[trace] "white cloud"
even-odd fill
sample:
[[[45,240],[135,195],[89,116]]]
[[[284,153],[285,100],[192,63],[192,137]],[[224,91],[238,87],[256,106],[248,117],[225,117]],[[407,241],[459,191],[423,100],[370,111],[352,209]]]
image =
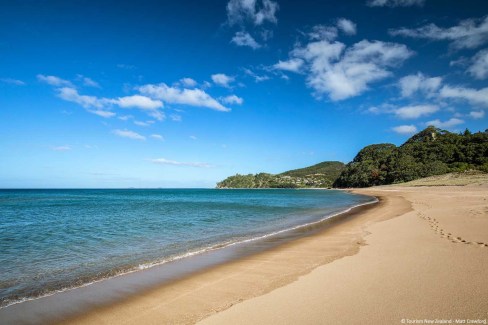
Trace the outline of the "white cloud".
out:
[[[128,130],[124,130],[117,129],[112,131],[112,133],[116,135],[121,137],[128,138],[136,140],[146,140],[146,137],[143,136],[133,131]]]
[[[69,145],[65,145],[61,146],[57,146],[50,148],[54,151],[68,151],[72,149],[73,148]]]
[[[194,79],[190,78],[182,78],[181,80],[180,78],[180,82],[184,87],[188,87],[191,88],[196,86],[197,84],[197,83]]]
[[[21,80],[10,78],[1,78],[0,81],[4,83],[15,85],[16,85],[20,86],[25,85],[25,84],[26,83]]]
[[[71,87],[63,87],[56,90],[59,92],[57,96],[64,100],[76,103],[80,105],[85,108],[96,108],[101,109],[109,103],[106,99],[100,99],[94,96],[80,95],[76,89]]]
[[[471,111],[469,114],[469,116],[475,119],[480,119],[484,117],[485,116],[485,112],[483,111]]]
[[[246,22],[250,22],[256,26],[261,25],[266,22],[277,23],[276,13],[279,7],[277,2],[269,0],[230,0],[227,5],[227,20],[230,25],[238,24],[243,26]]]
[[[198,138],[196,136],[192,135],[188,137],[193,140],[197,140]]]
[[[230,109],[224,106],[204,91],[200,89],[182,89],[175,87],[169,87],[164,83],[155,85],[150,84],[139,87],[138,90],[143,94],[153,98],[158,99],[166,103],[175,104],[187,105],[200,107],[204,107],[220,111],[230,111]]]
[[[37,77],[38,80],[42,82],[46,83],[52,86],[62,87],[61,86],[73,87],[72,83],[71,82],[60,78],[56,76],[48,76],[40,74],[38,74]]]
[[[326,93],[332,100],[336,101],[359,95],[369,89],[369,84],[383,79],[391,75],[389,68],[399,65],[413,54],[406,46],[402,44],[363,40],[346,49],[345,43],[322,40],[320,41],[313,41],[302,47],[296,47],[291,54],[292,58],[299,58],[305,61],[308,69],[307,84],[315,90],[315,95],[320,96]]]
[[[488,87],[477,90],[478,89],[459,87],[453,87],[446,85],[441,88],[440,93],[440,97],[447,98],[465,100],[475,105],[479,105],[488,106]]]
[[[98,83],[91,79],[87,77],[84,77],[83,80],[84,85],[87,86],[91,87],[100,88],[100,85]]]
[[[122,116],[117,117],[121,120],[126,121],[133,118],[133,116],[131,115],[126,115]]]
[[[242,98],[235,95],[230,95],[221,99],[222,102],[228,104],[235,104],[240,105],[242,104],[244,100]]]
[[[139,126],[146,127],[150,126],[150,125],[154,124],[154,121],[134,121],[134,124]]]
[[[230,41],[238,46],[245,46],[249,47],[253,49],[257,49],[261,47],[261,46],[248,32],[240,31],[234,35],[234,37]]]
[[[211,78],[214,83],[220,86],[225,87],[230,87],[230,83],[232,83],[235,79],[236,78],[220,73],[216,74],[211,75]]]
[[[88,112],[92,113],[99,116],[106,118],[110,118],[116,116],[116,113],[110,111],[104,110],[88,110]]]
[[[423,6],[425,2],[425,0],[369,0],[368,2],[367,0],[367,5],[373,7],[385,7],[383,6],[392,7],[398,7],[419,6]]]
[[[254,78],[255,82],[260,82],[271,79],[270,78],[270,77],[266,75],[259,75],[252,71],[252,70],[245,68],[243,69],[246,74]]]
[[[164,137],[158,134],[151,134],[150,137],[157,140],[162,141],[164,141]]]
[[[484,49],[476,54],[473,58],[473,62],[471,66],[467,70],[471,75],[477,79],[484,79],[488,78],[488,49]]]
[[[441,121],[438,119],[433,120],[426,123],[426,125],[432,125],[438,128],[450,128],[457,125],[465,123],[464,122],[464,121],[460,119],[456,118],[452,118],[446,121]]]
[[[97,88],[101,88],[99,84],[95,81],[90,78],[84,76],[80,74],[78,75],[77,76],[78,80],[80,80],[82,81],[84,86]]]
[[[337,38],[338,34],[338,31],[336,27],[332,26],[318,25],[312,26],[312,30],[309,34],[308,32],[308,37],[312,40],[319,41],[324,40],[331,41]]]
[[[337,27],[341,30],[346,34],[348,35],[352,35],[356,34],[356,24],[350,20],[349,20],[345,18],[340,18],[337,22]]]
[[[459,25],[447,28],[438,27],[436,24],[430,24],[414,29],[402,28],[394,30],[390,30],[390,34],[394,36],[400,35],[401,36],[416,38],[423,38],[433,40],[443,40],[450,41],[452,46],[457,49],[468,48],[475,48],[482,45],[488,41],[488,15],[483,19],[476,19],[472,18],[461,21]]]
[[[201,162],[182,162],[171,160],[170,160],[163,158],[159,158],[155,159],[151,159],[151,163],[152,162],[156,164],[168,165],[177,166],[188,167],[207,168],[212,167],[210,164]]]
[[[433,105],[412,105],[410,106],[406,106],[399,108],[393,110],[394,114],[398,117],[402,119],[415,119],[420,117],[429,115],[438,111],[440,107]]]
[[[293,72],[300,72],[301,69],[304,64],[303,60],[299,58],[291,58],[290,60],[284,61],[279,60],[279,62],[273,65],[274,70],[275,69],[282,70]]]
[[[133,96],[120,97],[112,101],[116,104],[122,108],[136,108],[144,110],[155,110],[159,108],[163,107],[163,103],[159,100],[154,100],[148,97],[139,95],[131,95]]]
[[[399,82],[399,86],[403,97],[408,97],[412,95],[417,92],[421,92],[425,94],[429,97],[433,96],[436,91],[440,88],[442,82],[442,78],[438,77],[434,77],[430,78],[425,76],[421,73],[417,73],[416,75],[409,75],[400,79]]]
[[[405,135],[406,134],[412,134],[417,132],[417,127],[413,125],[401,125],[392,128],[393,131],[399,134]]]

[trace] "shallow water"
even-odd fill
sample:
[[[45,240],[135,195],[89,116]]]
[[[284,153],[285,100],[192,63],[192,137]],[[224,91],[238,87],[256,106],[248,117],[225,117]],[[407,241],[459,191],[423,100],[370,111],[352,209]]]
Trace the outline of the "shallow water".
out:
[[[273,190],[162,189],[130,189],[126,190],[0,190],[0,307],[19,301],[45,295],[58,290],[80,286],[90,282],[228,245],[265,236],[287,229],[317,221],[351,207],[371,201],[370,197],[351,194],[340,191],[279,189]]]

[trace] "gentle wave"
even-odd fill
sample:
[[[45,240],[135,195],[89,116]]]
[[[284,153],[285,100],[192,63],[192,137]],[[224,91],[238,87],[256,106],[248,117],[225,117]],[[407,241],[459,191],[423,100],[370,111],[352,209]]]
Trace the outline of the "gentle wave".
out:
[[[26,297],[16,300],[11,301],[7,300],[3,301],[0,309],[17,304],[39,299],[51,296],[57,294],[85,287],[110,279],[159,266],[172,262],[191,257],[201,254],[237,245],[245,244],[264,239],[284,233],[319,224],[325,221],[349,212],[354,209],[359,207],[377,203],[379,200],[375,197],[371,201],[355,205],[341,211],[327,215],[318,220],[302,224],[246,239],[234,241],[221,242],[213,245],[174,256],[148,263],[141,264],[124,270],[120,270],[109,276],[106,276],[89,281],[80,285],[70,286],[60,289],[55,290],[36,296]]]

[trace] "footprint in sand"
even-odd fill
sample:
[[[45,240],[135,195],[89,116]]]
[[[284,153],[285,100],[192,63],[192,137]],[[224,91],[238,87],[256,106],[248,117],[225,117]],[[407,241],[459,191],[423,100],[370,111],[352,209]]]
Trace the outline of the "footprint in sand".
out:
[[[439,233],[441,238],[445,238],[452,242],[453,243],[461,243],[470,245],[474,245],[480,247],[488,247],[488,244],[483,242],[471,242],[466,240],[459,236],[453,237],[455,236],[451,233],[447,233],[447,236],[445,230],[439,227],[439,223],[435,218],[427,216],[421,212],[417,212],[418,216],[422,219],[426,220],[428,222],[430,227],[431,227],[438,235]]]

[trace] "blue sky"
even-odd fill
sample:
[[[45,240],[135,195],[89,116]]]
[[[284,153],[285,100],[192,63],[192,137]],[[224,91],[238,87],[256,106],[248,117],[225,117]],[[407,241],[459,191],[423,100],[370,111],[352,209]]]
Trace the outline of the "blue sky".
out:
[[[488,88],[488,4],[485,0],[457,1],[410,0],[312,1],[256,0],[196,1],[93,1],[16,0],[0,1],[0,188],[133,187],[213,187],[217,181],[235,173],[280,172],[329,160],[350,161],[364,145],[389,142],[399,145],[410,136],[430,124],[452,131],[483,131],[487,128]]]

